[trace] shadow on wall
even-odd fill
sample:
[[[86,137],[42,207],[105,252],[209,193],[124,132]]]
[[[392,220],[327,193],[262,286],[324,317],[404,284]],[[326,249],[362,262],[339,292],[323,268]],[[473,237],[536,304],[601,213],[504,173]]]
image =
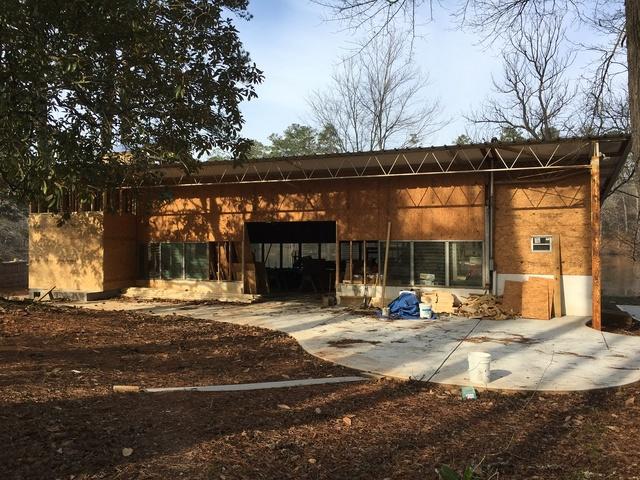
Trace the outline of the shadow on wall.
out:
[[[407,177],[402,179],[362,179],[338,182],[324,181],[189,187],[174,189],[174,200],[146,212],[142,221],[141,241],[219,241],[223,240],[242,241],[242,222],[337,221],[338,235],[340,240],[384,239],[388,220],[392,221],[392,239],[467,239],[482,240],[483,224],[483,186],[457,176],[456,181],[467,183],[453,183],[452,179],[418,178]]]
[[[104,278],[103,267],[104,250],[103,246],[104,224],[103,213],[93,212],[74,214],[64,223],[59,215],[50,213],[30,215],[29,222],[30,241],[29,288],[48,289],[55,286],[57,290],[65,290],[102,291]]]

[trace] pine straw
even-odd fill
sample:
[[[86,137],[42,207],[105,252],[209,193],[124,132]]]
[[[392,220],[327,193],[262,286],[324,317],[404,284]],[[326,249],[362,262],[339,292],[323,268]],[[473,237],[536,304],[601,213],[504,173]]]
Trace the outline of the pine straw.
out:
[[[0,479],[50,478],[227,479],[299,479],[435,478],[434,468],[446,463],[457,469],[480,463],[480,478],[520,479],[525,478],[638,478],[638,460],[630,446],[639,445],[640,386],[633,385],[619,389],[561,395],[480,393],[477,401],[462,401],[459,389],[415,382],[372,381],[361,384],[331,385],[240,393],[113,394],[110,389],[115,382],[158,386],[225,383],[352,374],[350,370],[325,363],[305,353],[294,340],[284,334],[248,327],[177,317],[161,318],[129,313],[68,310],[42,305],[24,306],[3,304],[7,311],[0,314],[0,443]],[[122,456],[122,448],[134,449],[129,457]]]

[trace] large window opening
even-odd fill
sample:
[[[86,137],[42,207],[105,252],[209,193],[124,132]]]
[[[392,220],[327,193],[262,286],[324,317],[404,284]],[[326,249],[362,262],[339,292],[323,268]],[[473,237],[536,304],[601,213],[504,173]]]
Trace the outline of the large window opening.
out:
[[[223,281],[234,280],[231,265],[239,260],[234,242],[173,242],[157,243],[153,242],[141,245],[140,250],[140,279],[152,279],[175,280],[181,279],[200,280],[219,280]]]
[[[389,246],[389,254],[387,280],[387,286],[430,286],[483,288],[483,241],[390,241]],[[385,260],[386,242],[374,240],[340,241],[340,281],[347,283],[381,284]]]
[[[246,229],[251,247],[252,258],[248,262],[255,264],[256,272],[264,269],[269,290],[276,292],[312,291],[316,292],[329,291],[335,287],[335,231],[336,227],[335,222],[310,221],[308,222],[247,222]]]

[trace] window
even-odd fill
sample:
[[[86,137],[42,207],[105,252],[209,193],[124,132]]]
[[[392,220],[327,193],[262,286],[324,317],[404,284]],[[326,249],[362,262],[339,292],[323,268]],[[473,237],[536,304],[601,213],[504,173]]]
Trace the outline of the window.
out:
[[[160,278],[160,244],[156,243],[150,243],[140,245],[140,251],[139,266],[140,264],[139,272],[140,278],[147,279],[155,279]]]
[[[414,242],[414,283],[421,286],[432,285],[438,285],[442,286],[446,285],[446,242]]]
[[[552,236],[533,236],[531,239],[531,248],[532,252],[551,252],[552,248]]]
[[[185,271],[185,278],[192,279],[204,280],[209,278],[209,268],[208,245],[205,243],[184,243]]]
[[[482,261],[483,253],[482,242],[467,242],[449,242],[449,257],[450,277],[449,282],[450,286],[482,286]]]
[[[162,243],[160,252],[161,260],[161,277],[164,279],[179,279],[184,278],[184,243]]]
[[[282,243],[282,268],[288,269],[292,268],[298,259],[299,255],[299,243]]]
[[[392,241],[389,245],[389,255],[387,281],[387,285],[409,285],[411,281],[411,271],[410,267],[411,259],[411,248],[412,242]],[[384,272],[385,242],[381,242],[381,267]]]
[[[264,259],[265,268],[280,268],[280,244],[275,243],[268,243],[264,244],[263,243]]]
[[[335,257],[336,245],[335,243],[322,243],[321,246],[321,258],[328,261],[335,261]]]
[[[378,273],[379,248],[379,243],[376,241],[367,241],[366,246],[365,257],[367,265],[367,273]]]
[[[301,257],[310,257],[314,259],[319,259],[319,243],[301,243]]]

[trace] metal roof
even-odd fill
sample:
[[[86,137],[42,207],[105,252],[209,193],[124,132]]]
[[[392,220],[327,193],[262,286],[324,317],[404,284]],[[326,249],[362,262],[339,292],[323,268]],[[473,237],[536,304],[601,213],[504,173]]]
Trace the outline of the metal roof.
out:
[[[179,167],[162,167],[163,185],[195,185],[281,182],[423,175],[477,174],[494,172],[513,180],[542,180],[577,170],[589,168],[595,145],[598,145],[601,156],[601,186],[604,194],[610,189],[618,175],[630,148],[630,136],[626,135],[564,138],[552,141],[500,142],[423,147],[374,151],[255,159],[239,164],[229,161],[214,161],[204,162],[196,174],[188,175]]]

